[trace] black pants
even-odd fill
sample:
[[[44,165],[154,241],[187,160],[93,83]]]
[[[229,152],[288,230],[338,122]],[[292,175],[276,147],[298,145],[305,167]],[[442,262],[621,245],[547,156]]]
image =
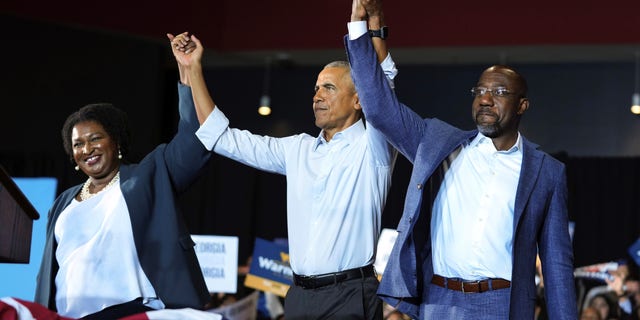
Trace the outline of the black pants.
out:
[[[84,316],[80,319],[93,320],[112,320],[117,319],[138,313],[155,310],[151,308],[144,305],[142,297],[132,301],[108,307],[98,312]]]
[[[286,320],[318,319],[353,319],[382,320],[382,301],[377,297],[376,293],[379,282],[375,276],[371,276],[363,279],[354,279],[314,289],[304,289],[292,284],[285,298],[284,305]]]

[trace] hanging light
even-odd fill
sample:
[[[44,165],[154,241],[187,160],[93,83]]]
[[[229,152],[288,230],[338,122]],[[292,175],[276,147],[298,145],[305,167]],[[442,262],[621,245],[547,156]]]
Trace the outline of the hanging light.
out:
[[[258,109],[258,113],[263,116],[267,116],[271,114],[270,99],[269,95],[264,93],[260,99],[260,105]]]
[[[271,58],[267,57],[265,60],[265,70],[263,82],[263,94],[260,99],[260,104],[258,109],[258,113],[263,116],[267,116],[271,114],[270,99],[269,93],[270,77]]]
[[[637,92],[632,95],[632,101],[631,112],[635,114],[640,115],[640,93],[637,93]]]
[[[640,52],[636,51],[635,56],[635,81],[634,92],[632,96],[632,105],[630,109],[633,114],[640,115],[640,59]]]

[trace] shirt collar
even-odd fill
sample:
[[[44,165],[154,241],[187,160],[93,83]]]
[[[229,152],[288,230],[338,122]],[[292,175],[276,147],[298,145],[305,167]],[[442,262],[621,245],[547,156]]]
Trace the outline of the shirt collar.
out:
[[[482,143],[491,142],[491,139],[483,135],[482,133],[478,132],[477,136],[469,143],[469,146],[473,147],[477,146]],[[518,132],[518,136],[516,141],[514,145],[510,148],[507,150],[502,151],[498,151],[498,152],[505,153],[510,153],[520,151],[522,150],[522,140],[520,132]]]
[[[336,133],[333,137],[330,142],[343,140],[347,142],[353,141],[357,138],[361,136],[365,131],[365,126],[362,118],[356,122],[349,127],[342,131]],[[322,130],[316,138],[316,143],[315,141],[314,149],[318,147],[319,145],[328,143],[324,137],[324,130]]]

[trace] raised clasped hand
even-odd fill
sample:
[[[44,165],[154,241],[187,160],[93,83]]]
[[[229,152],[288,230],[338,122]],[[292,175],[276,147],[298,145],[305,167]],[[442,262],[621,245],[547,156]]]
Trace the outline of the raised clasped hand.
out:
[[[172,50],[175,50],[183,52],[187,54],[191,52],[196,48],[196,44],[192,41],[190,36],[189,36],[188,32],[184,32],[175,36],[168,33],[167,36],[171,43]]]

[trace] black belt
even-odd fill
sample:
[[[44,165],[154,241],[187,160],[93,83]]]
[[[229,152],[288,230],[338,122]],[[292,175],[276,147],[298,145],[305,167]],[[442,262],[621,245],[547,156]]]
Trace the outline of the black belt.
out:
[[[375,271],[373,265],[368,265],[368,266],[346,270],[338,272],[309,276],[305,276],[294,274],[294,284],[305,289],[314,289],[354,279],[363,279],[367,277],[375,276]]]

